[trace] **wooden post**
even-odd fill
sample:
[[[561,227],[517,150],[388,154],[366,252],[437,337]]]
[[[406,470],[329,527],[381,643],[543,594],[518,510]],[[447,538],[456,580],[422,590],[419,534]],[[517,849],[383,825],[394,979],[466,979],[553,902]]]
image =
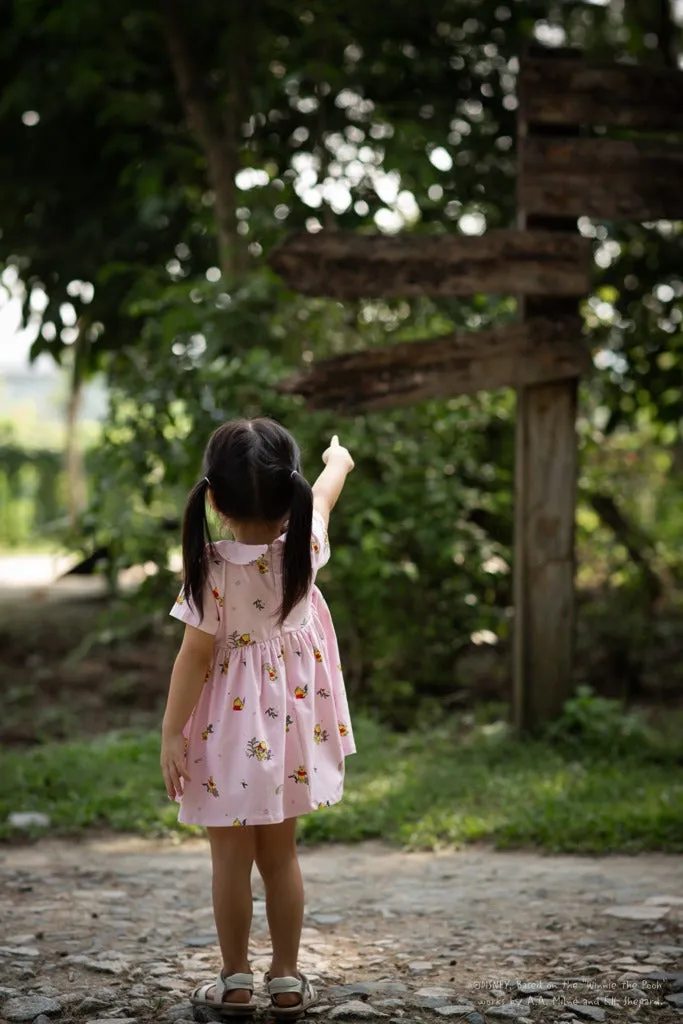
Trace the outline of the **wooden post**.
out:
[[[557,715],[573,690],[574,606],[574,536],[577,478],[577,446],[576,427],[578,376],[565,380],[522,387],[517,391],[515,493],[513,686],[513,722],[518,733],[531,732]],[[573,318],[579,340],[580,324],[575,300],[536,297],[520,299],[522,320],[535,316]],[[531,217],[518,203],[518,228],[577,232],[575,219]],[[518,115],[518,168],[530,129],[544,130],[527,122],[523,87]],[[554,134],[576,134],[576,129],[550,126]]]
[[[518,392],[516,434],[514,578],[514,681],[513,704],[515,728],[520,732],[532,731],[558,714],[572,691],[574,628],[574,524],[576,501],[577,445],[575,430],[578,378],[522,388]]]

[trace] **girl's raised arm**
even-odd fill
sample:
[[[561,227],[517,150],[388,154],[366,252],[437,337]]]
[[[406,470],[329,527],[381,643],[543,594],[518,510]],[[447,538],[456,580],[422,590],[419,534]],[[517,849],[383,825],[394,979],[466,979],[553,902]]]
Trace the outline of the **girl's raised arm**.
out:
[[[314,483],[312,488],[314,501],[314,507],[323,519],[326,527],[329,520],[329,516],[341,493],[348,473],[354,468],[354,462],[348,450],[340,445],[338,436],[334,435],[328,448],[323,454],[322,459],[325,464],[325,468]]]

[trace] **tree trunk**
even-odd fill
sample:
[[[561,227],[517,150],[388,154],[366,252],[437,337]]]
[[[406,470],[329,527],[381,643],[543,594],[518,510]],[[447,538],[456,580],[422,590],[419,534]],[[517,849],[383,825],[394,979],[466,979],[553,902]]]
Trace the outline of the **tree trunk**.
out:
[[[73,348],[73,364],[69,391],[66,408],[65,466],[67,483],[67,509],[70,528],[75,528],[78,518],[86,505],[86,492],[84,462],[79,438],[78,423],[82,406],[83,392],[83,362],[84,350],[87,344],[84,325],[79,323],[79,333]]]
[[[243,271],[247,253],[237,233],[236,209],[237,205],[235,177],[239,167],[240,126],[245,118],[247,97],[252,74],[250,63],[252,38],[251,27],[255,19],[255,4],[248,5],[246,0],[233,0],[230,7],[233,21],[233,52],[227,69],[228,83],[222,114],[218,114],[218,103],[211,94],[191,43],[191,18],[185,16],[182,0],[163,0],[162,11],[169,54],[181,102],[191,130],[205,157],[208,182],[214,194],[219,266],[224,276],[230,278]]]

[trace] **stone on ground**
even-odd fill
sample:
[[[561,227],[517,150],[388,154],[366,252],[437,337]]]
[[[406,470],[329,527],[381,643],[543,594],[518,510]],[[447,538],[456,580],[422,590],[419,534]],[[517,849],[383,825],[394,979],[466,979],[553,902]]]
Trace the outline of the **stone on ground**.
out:
[[[601,1022],[605,1020],[605,1011],[599,1007],[588,1004],[567,1004],[567,1009],[583,1019],[597,1022]]]
[[[332,1019],[365,1019],[387,1017],[388,1015],[379,1010],[367,1003],[356,1000],[352,1000],[341,1004],[329,1011],[328,1016]]]
[[[505,1004],[489,1006],[486,1011],[488,1016],[503,1018],[517,1018],[525,1016],[529,1010],[529,1004],[525,1002],[510,1002]]]
[[[36,995],[14,997],[2,1006],[2,1015],[7,1021],[14,1022],[32,1021],[41,1014],[50,1015],[60,1014],[62,1007],[61,1002],[57,999]]]

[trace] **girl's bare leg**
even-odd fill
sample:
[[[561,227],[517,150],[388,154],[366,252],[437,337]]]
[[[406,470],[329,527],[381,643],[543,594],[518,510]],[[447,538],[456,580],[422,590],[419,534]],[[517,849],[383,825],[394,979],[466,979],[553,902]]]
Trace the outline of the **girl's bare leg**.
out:
[[[252,917],[251,871],[255,858],[255,827],[208,827],[212,859],[212,887],[214,914],[225,974],[250,973],[248,946]],[[224,1001],[239,1003],[248,1003],[252,995],[248,990],[241,989],[225,994]],[[207,997],[212,998],[214,992],[210,989]]]
[[[290,818],[281,823],[271,825],[255,826],[255,860],[264,882],[266,894],[266,909],[273,949],[273,956],[270,971],[271,978],[286,977],[298,977],[298,955],[303,922],[304,904],[303,882],[297,854],[296,839],[296,818]],[[285,1006],[294,1005],[300,1001],[299,995],[283,994],[277,997],[279,1005]]]

